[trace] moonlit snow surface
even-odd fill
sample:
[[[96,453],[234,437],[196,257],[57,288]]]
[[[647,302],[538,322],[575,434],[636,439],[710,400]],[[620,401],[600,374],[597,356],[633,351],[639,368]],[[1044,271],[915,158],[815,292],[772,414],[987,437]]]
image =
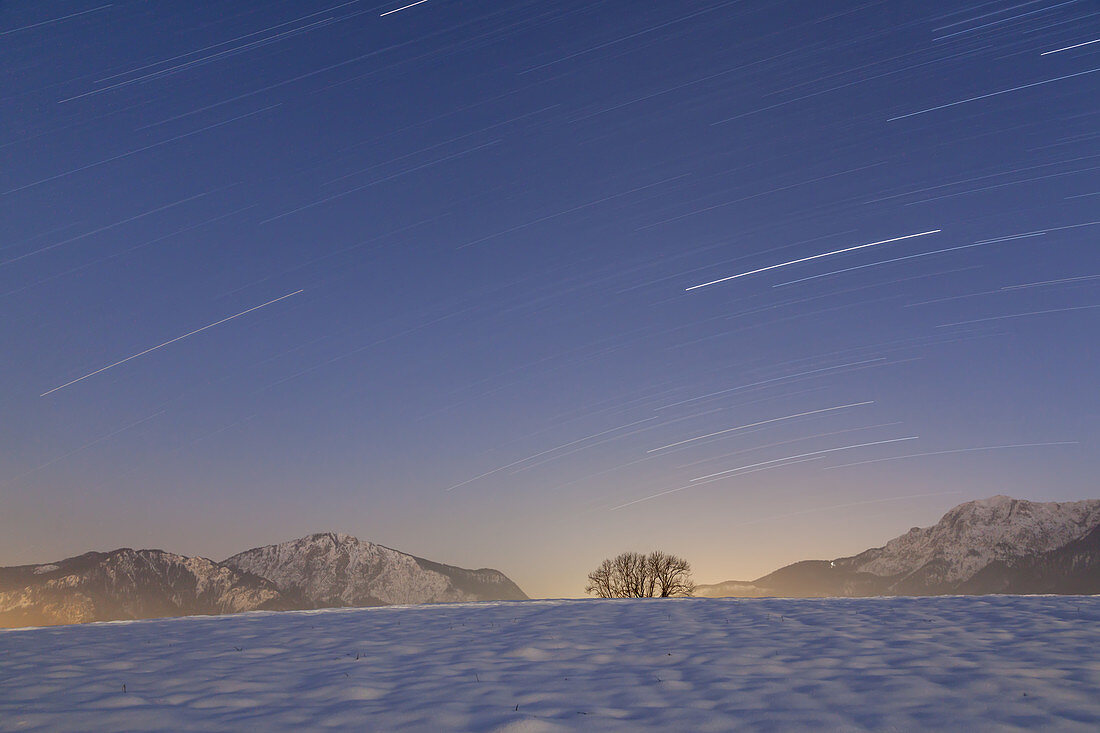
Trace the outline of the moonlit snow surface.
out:
[[[0,631],[0,730],[361,730],[472,731],[817,729],[870,730],[1097,730],[1100,714],[1100,597],[991,596],[871,599],[721,599],[507,602],[236,615]]]

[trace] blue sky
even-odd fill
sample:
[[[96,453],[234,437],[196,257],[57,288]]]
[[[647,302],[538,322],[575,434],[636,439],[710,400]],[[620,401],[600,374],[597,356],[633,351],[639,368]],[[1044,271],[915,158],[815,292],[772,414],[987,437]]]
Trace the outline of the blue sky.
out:
[[[999,493],[1044,501],[1096,497],[1100,194],[1100,14],[1091,2],[445,2],[402,4],[96,2],[9,2],[0,7],[0,344],[0,564],[29,563],[126,544],[221,558],[248,547],[334,529],[451,564],[500,567],[532,595],[578,595],[586,572],[608,554],[657,546],[693,559],[700,582],[756,577],[789,561],[859,552],[967,500]]]

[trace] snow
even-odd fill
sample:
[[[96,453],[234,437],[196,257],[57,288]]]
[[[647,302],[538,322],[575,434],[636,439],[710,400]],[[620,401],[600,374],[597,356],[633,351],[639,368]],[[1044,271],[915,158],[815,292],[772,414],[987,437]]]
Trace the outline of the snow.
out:
[[[344,605],[355,605],[363,599],[377,597],[376,603],[395,604],[424,602],[434,600],[476,600],[446,595],[451,583],[442,574],[423,571],[412,556],[346,535],[333,533],[316,535],[247,551],[224,561],[230,566],[268,579],[281,589],[298,588],[312,600],[339,599]]]
[[[433,563],[426,567],[414,556],[345,534],[321,533],[278,544],[255,548],[238,554],[223,561],[226,566],[262,577],[274,583],[280,590],[301,593],[315,605],[361,606],[446,602],[462,602],[527,597],[499,571],[489,569],[469,570]]]
[[[882,576],[889,576],[916,571],[934,559],[946,564],[941,582],[962,582],[995,560],[1010,560],[1054,550],[1082,537],[1100,522],[1100,500],[1038,503],[1001,496],[964,503],[947,512],[936,525],[928,528],[914,528],[904,535],[891,540],[883,547],[867,551],[845,561],[854,570]]]
[[[1097,730],[1100,719],[1100,596],[986,596],[836,599],[686,599],[526,601],[243,614],[0,631],[0,731],[157,730],[445,730],[531,732],[578,730],[891,730]]]

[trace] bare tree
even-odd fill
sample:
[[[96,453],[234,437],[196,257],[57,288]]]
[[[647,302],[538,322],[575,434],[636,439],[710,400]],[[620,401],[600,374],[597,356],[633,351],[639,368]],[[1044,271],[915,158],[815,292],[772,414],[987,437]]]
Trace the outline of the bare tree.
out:
[[[690,564],[682,558],[656,550],[648,555],[632,552],[623,553],[612,559],[605,559],[589,576],[585,592],[603,598],[691,596],[696,584],[692,581]]]
[[[645,556],[631,551],[620,555],[613,560],[613,585],[614,597],[645,597],[644,586],[646,577]]]
[[[656,584],[660,597],[685,596],[691,596],[695,589],[695,584],[692,579],[690,564],[682,558],[659,551],[655,551],[648,556],[651,567],[651,572]],[[650,596],[655,595],[651,591]]]
[[[612,587],[612,577],[614,569],[614,565],[610,559],[605,559],[595,571],[591,572],[588,576],[588,584],[584,591],[589,594],[594,594],[601,598],[609,598],[616,597],[614,589]]]

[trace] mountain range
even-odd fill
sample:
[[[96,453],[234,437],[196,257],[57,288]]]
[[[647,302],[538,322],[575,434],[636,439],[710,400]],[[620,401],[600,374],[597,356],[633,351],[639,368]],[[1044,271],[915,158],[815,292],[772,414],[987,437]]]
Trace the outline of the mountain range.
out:
[[[751,597],[774,596],[797,597],[972,594],[1002,593],[1013,594],[1100,594],[1100,500],[1040,503],[1000,496],[968,502],[949,510],[934,527],[914,528],[881,546],[850,557],[796,562],[753,581],[732,581],[696,587],[695,595],[714,597]]]
[[[105,553],[92,552],[53,563],[0,568],[0,628],[264,610],[285,610],[420,603],[527,599],[522,590],[502,573],[491,569],[468,570],[426,560],[344,534],[322,533],[279,544],[254,548],[220,562],[157,550],[120,549]]]
[[[521,589],[501,572],[490,569],[469,570],[434,562],[344,534],[321,533],[286,542],[251,549],[219,562],[152,549],[92,552],[52,563],[0,568],[0,628],[264,610],[288,610],[404,604],[528,599]],[[1100,500],[1042,503],[997,496],[956,506],[931,527],[913,529],[879,547],[848,557],[797,562],[752,581],[732,581],[695,587],[697,597],[803,597],[1009,593],[1100,594]]]

